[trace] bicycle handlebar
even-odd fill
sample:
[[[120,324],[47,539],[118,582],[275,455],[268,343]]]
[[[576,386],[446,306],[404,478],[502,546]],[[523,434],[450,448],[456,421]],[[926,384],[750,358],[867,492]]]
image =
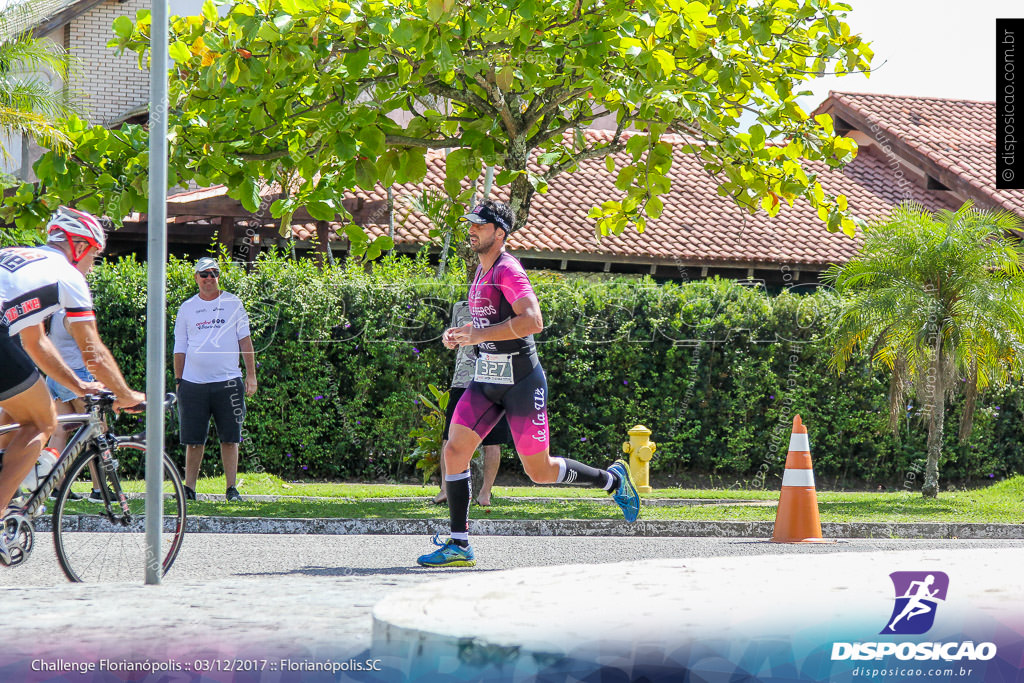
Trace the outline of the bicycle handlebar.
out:
[[[87,394],[81,398],[87,407],[97,406],[101,408],[110,408],[116,402],[117,398],[114,393],[107,391],[102,391],[94,394]],[[169,392],[165,395],[163,402],[163,407],[165,410],[169,409],[175,404],[177,399],[176,394]],[[143,402],[130,407],[131,409],[141,411],[146,409],[147,403]]]

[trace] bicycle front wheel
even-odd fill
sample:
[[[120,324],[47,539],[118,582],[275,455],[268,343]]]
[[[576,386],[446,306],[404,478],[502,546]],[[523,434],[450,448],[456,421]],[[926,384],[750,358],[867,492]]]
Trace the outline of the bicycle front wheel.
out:
[[[78,458],[69,470],[59,491],[52,518],[53,534],[57,558],[68,579],[74,582],[120,582],[144,579],[146,563],[145,504],[145,481],[120,481],[129,509],[128,515],[112,494],[110,478],[103,475],[98,452],[87,452]],[[183,486],[177,469],[167,455],[163,454],[162,494],[163,498],[163,522],[159,553],[163,576],[170,569],[179,552],[185,531],[186,503]],[[119,443],[113,452],[115,459],[122,459],[128,455],[125,448],[145,452],[145,445],[133,442]]]

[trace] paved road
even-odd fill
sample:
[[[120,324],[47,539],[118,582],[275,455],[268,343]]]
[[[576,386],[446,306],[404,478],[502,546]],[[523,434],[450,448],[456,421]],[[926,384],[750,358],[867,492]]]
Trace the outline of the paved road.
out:
[[[188,534],[177,562],[164,581],[169,585],[220,580],[295,577],[339,578],[367,577],[367,585],[393,581],[398,577],[428,581],[441,570],[428,570],[414,566],[415,557],[432,549],[427,536]],[[474,572],[534,566],[623,562],[631,560],[784,554],[919,550],[931,548],[959,549],[972,548],[1024,548],[1024,540],[984,541],[880,539],[856,539],[823,545],[778,545],[754,539],[708,538],[495,537],[477,536],[472,540],[480,563]],[[17,569],[0,571],[0,586],[64,586],[66,582],[54,555],[51,535],[40,532],[30,561]]]
[[[143,586],[141,566],[138,583],[100,586],[67,583],[57,566],[50,535],[39,533],[32,558],[22,567],[0,571],[0,601],[13,625],[6,633],[0,659],[0,680],[25,680],[41,666],[107,665],[185,666],[183,681],[198,680],[199,671],[218,681],[279,681],[396,680],[396,660],[384,657],[382,674],[296,673],[285,666],[338,666],[370,656],[373,605],[399,590],[421,586],[427,594],[438,581],[465,572],[476,574],[517,567],[607,563],[654,559],[823,554],[875,551],[904,551],[940,548],[1022,548],[1024,541],[857,540],[829,545],[776,545],[758,539],[672,538],[474,537],[480,566],[470,570],[429,570],[413,566],[414,557],[430,549],[426,536],[189,534],[176,565],[161,586]],[[255,678],[239,677],[215,668],[237,660],[260,660],[266,669]],[[92,681],[161,680],[165,679],[130,679],[122,669]]]

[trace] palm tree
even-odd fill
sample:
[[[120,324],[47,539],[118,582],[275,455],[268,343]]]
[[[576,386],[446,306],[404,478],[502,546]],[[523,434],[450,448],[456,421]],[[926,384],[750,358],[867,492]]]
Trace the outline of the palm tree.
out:
[[[468,246],[468,226],[461,218],[463,207],[446,195],[429,188],[418,195],[408,196],[407,203],[409,209],[425,216],[430,223],[429,238],[442,240],[440,258],[437,273],[438,278],[443,276],[447,268],[449,259],[454,253],[467,268],[473,256]]]
[[[1021,370],[1024,347],[1024,273],[1021,266],[1021,244],[1012,232],[1021,222],[1012,213],[975,210],[969,202],[956,211],[928,212],[922,205],[906,203],[898,207],[887,220],[871,225],[865,231],[864,244],[859,256],[841,267],[832,266],[825,278],[844,296],[832,365],[842,372],[857,349],[869,349],[871,361],[891,370],[890,423],[894,431],[911,387],[928,418],[927,459],[922,493],[926,497],[936,497],[947,399],[963,385],[966,396],[959,437],[963,443],[970,434],[977,394],[987,386],[1003,383]]]
[[[69,58],[63,48],[48,40],[34,38],[29,31],[44,10],[36,1],[30,0],[26,2],[15,2],[0,8],[0,132],[5,134],[24,133],[42,145],[54,149],[68,148],[71,142],[60,127],[60,121],[77,112],[63,88],[54,90],[47,71],[66,84],[69,67]],[[10,157],[0,138],[0,153],[6,159]]]

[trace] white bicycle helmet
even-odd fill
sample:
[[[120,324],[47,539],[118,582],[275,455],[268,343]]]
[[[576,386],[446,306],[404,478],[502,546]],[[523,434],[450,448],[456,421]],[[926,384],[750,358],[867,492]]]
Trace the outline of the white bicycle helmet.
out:
[[[72,238],[83,239],[98,252],[103,250],[105,246],[105,235],[102,225],[98,219],[89,213],[80,211],[64,206],[60,206],[50,219],[46,228],[50,242],[68,241],[71,247],[72,263],[77,264],[88,251],[88,246],[78,254]]]

